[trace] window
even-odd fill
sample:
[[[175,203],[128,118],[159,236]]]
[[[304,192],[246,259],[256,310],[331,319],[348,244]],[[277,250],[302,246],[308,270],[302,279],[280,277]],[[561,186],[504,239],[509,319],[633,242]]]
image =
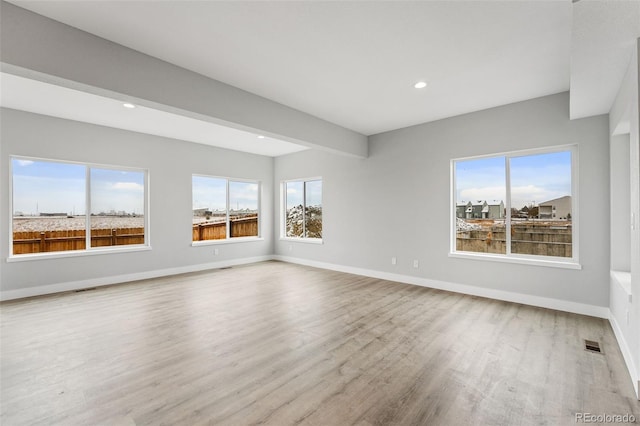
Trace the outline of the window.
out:
[[[297,238],[314,239],[318,240],[322,239],[322,179],[311,179],[307,180],[288,181],[283,183],[284,203],[284,222],[283,226],[285,238]]]
[[[143,170],[98,166],[64,162],[11,157],[12,174],[12,229],[11,252],[13,256],[39,253],[91,251],[91,249],[115,246],[148,245],[147,240],[146,188],[147,172]]]
[[[192,241],[224,240],[241,237],[259,237],[259,182],[234,180],[216,177],[192,175],[192,198],[193,218]]]
[[[453,204],[454,228],[452,232],[452,253],[482,253],[515,259],[524,258],[577,263],[575,238],[576,232],[576,181],[575,177],[576,147],[559,147],[553,149],[524,151],[492,156],[452,160],[453,184]]]

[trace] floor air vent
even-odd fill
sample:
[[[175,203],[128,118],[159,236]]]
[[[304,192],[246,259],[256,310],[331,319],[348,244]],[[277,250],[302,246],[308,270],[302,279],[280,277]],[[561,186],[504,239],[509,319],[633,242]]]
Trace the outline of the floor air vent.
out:
[[[589,340],[585,340],[585,350],[586,350],[591,352],[602,353],[600,346],[598,342]]]

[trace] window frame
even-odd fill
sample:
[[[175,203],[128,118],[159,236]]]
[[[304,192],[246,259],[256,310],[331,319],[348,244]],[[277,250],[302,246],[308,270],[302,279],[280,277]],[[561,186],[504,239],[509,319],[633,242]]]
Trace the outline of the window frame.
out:
[[[144,168],[68,160],[17,155],[10,154],[9,159],[9,183],[9,222],[8,255],[7,262],[12,262],[81,256],[128,252],[143,251],[151,250],[150,209],[150,178],[148,169]],[[14,254],[13,250],[14,178],[13,160],[24,160],[38,162],[48,162],[83,166],[85,170],[85,249],[19,254]],[[143,173],[144,177],[144,244],[138,244],[92,247],[91,242],[91,169],[100,169]]]
[[[290,237],[286,235],[287,202],[287,183],[300,182],[303,184],[303,193],[302,197],[303,203],[303,209],[306,214],[306,183],[314,181],[322,181],[322,190],[321,194],[322,200],[322,205],[324,205],[324,182],[322,176],[316,176],[314,177],[302,178],[282,180],[280,186],[281,190],[280,211],[280,240],[284,241],[314,244],[323,244],[324,232],[324,206],[323,209],[323,238],[307,237],[303,236],[299,237]],[[303,229],[306,229],[306,218],[303,224]]]
[[[225,198],[226,208],[226,217],[225,221],[226,227],[226,234],[224,239],[218,239],[195,241],[191,238],[191,246],[230,244],[242,242],[261,241],[265,239],[262,236],[262,181],[243,178],[235,178],[223,176],[195,173],[191,173],[191,211],[193,220],[193,177],[199,177],[225,180],[225,188],[226,194]],[[230,200],[229,183],[233,182],[257,184],[258,188],[257,192],[258,196],[257,202],[258,220],[258,236],[230,237],[231,230],[230,223],[230,208],[229,204]]]
[[[579,207],[579,152],[577,144],[562,145],[463,157],[450,159],[450,238],[449,257],[458,258],[522,264],[570,269],[582,269],[579,259],[579,220],[580,214]],[[511,253],[511,177],[510,162],[511,158],[554,153],[559,152],[571,152],[571,200],[572,240],[572,258]],[[457,162],[490,158],[505,157],[505,216],[506,254],[459,251],[456,248],[456,192],[457,186],[455,169]]]

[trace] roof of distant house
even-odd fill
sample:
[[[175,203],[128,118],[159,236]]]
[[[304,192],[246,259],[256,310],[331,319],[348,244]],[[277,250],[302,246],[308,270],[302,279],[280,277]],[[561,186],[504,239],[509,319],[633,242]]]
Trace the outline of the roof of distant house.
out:
[[[543,206],[550,205],[559,201],[565,201],[566,199],[570,200],[571,198],[571,196],[564,196],[562,197],[561,197],[543,202],[539,203],[539,206]]]

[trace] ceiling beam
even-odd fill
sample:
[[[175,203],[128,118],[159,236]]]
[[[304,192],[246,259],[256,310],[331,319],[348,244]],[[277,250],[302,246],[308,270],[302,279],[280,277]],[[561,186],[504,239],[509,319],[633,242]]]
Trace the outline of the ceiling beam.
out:
[[[276,138],[310,147],[361,158],[368,157],[367,137],[361,134],[297,110],[139,52],[2,1],[0,17],[0,59],[2,71],[104,96],[108,96],[142,105]]]

